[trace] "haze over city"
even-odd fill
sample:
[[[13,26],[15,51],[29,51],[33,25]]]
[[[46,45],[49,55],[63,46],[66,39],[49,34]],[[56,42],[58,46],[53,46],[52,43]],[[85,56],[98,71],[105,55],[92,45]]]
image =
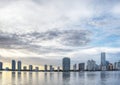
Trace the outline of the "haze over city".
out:
[[[100,64],[100,53],[102,52],[106,52],[106,58],[111,62],[117,61],[120,60],[120,25],[120,9],[119,11],[120,5],[120,0],[75,0],[77,1],[69,0],[0,0],[0,61],[8,63],[12,62],[11,61],[11,59],[20,60],[24,63],[26,64],[30,64],[45,65],[43,64],[61,65],[61,61],[63,57],[69,57],[72,59],[72,63],[86,62],[86,61],[90,59],[94,59],[96,62]]]

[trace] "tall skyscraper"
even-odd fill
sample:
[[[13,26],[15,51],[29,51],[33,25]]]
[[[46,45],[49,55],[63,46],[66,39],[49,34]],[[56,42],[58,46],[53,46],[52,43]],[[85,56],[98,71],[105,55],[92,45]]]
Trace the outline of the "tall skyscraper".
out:
[[[4,63],[0,62],[0,70],[4,69],[3,68],[3,64]]]
[[[105,52],[102,52],[101,55],[101,70],[106,70],[106,56]]]
[[[14,60],[12,60],[12,71],[15,71],[16,69],[16,61]]]
[[[84,71],[85,69],[85,63],[79,63],[78,68],[79,71]]]
[[[70,58],[66,57],[64,59],[63,57],[62,65],[63,67],[63,71],[70,71]]]
[[[44,71],[45,71],[49,70],[47,69],[47,65],[44,65]]]
[[[53,71],[54,69],[52,65],[50,65],[50,71]]]
[[[17,65],[18,63],[18,71],[21,71],[21,61],[18,61]]]

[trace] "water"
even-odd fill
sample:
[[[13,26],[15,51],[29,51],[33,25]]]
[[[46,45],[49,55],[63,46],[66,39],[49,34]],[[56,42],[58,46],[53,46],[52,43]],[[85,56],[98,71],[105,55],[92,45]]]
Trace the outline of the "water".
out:
[[[53,73],[47,72],[12,72],[2,71],[4,72],[0,72],[0,85],[120,85],[120,73],[119,71],[103,72],[72,72],[68,73],[56,72],[51,72]]]

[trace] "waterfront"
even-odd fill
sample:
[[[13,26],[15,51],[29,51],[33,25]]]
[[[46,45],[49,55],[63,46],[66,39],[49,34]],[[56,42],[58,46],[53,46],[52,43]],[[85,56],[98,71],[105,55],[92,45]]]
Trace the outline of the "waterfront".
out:
[[[95,72],[69,72],[71,73],[67,72],[66,73],[64,72],[17,72],[5,71],[1,71],[0,74],[0,85],[119,85],[120,73],[120,71],[111,71],[101,72],[103,71]]]

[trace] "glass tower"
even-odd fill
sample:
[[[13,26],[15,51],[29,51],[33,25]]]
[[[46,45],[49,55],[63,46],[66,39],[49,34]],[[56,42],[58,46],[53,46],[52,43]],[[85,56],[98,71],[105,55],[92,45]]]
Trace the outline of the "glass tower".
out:
[[[101,70],[106,70],[106,56],[105,52],[102,52],[101,55]]]
[[[3,68],[3,64],[4,63],[0,62],[0,70],[4,69]]]
[[[63,63],[62,61],[63,66],[62,64],[63,68],[63,71],[70,71],[70,58],[65,57],[64,59],[63,57]]]
[[[12,71],[15,71],[16,69],[16,61],[14,60],[12,60]]]
[[[21,61],[18,61],[18,71],[21,71]]]

